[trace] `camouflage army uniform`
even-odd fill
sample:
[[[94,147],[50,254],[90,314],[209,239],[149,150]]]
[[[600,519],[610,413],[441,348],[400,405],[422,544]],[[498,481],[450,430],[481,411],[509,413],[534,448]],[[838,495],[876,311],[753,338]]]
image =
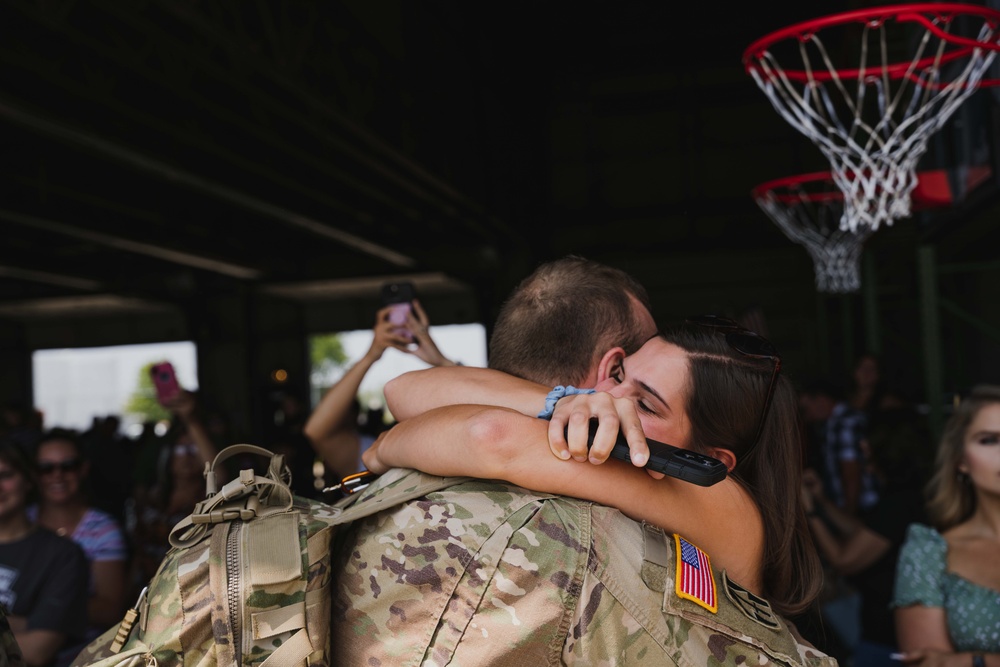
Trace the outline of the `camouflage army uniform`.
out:
[[[674,595],[674,542],[659,530],[627,519],[617,510],[570,498],[540,494],[502,483],[470,480],[369,517],[341,532],[343,566],[333,592],[332,654],[337,665],[469,665],[652,664],[717,665],[835,665],[834,660],[796,642],[781,619],[772,615],[765,602],[753,599],[715,572],[719,601],[717,614]],[[431,477],[417,472],[393,470],[363,492],[376,501],[396,487]]]
[[[24,667],[25,663],[19,647],[9,624],[7,617],[7,610],[0,604],[0,667]]]

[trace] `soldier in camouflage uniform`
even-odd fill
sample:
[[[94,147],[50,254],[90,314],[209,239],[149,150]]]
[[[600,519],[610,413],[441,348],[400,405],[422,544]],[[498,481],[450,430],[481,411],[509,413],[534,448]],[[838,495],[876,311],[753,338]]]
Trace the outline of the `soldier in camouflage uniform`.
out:
[[[710,664],[820,664],[833,661],[798,641],[765,602],[713,572],[719,602],[714,613],[676,595],[674,540],[653,527],[632,521],[616,510],[575,499],[531,492],[513,485],[471,479],[367,518],[342,534],[341,565],[334,590],[332,652],[340,665],[409,665]],[[524,282],[511,302],[521,313],[501,313],[490,350],[498,349],[496,337],[517,335],[509,322],[544,322],[536,331],[559,335],[558,322],[578,328],[589,324],[572,316],[586,317],[599,307],[587,280],[596,274],[591,263],[564,260]],[[645,294],[607,274],[598,274],[620,304],[630,304],[631,327],[652,335],[652,319],[642,306]],[[394,469],[366,490],[360,502],[375,502],[405,486],[435,483],[431,475]],[[540,285],[561,289],[570,314],[551,311],[524,313],[544,300]],[[543,360],[523,358],[521,369],[502,369],[552,385],[561,378],[539,375]],[[577,358],[589,359],[608,342],[594,337],[591,350],[577,350]],[[617,322],[606,316],[588,318],[611,331]],[[588,276],[572,273],[581,267]]]
[[[833,665],[835,661],[798,641],[767,603],[714,572],[719,607],[714,613],[676,594],[674,540],[655,527],[633,521],[613,509],[569,498],[538,494],[507,484],[472,479],[368,518],[346,532],[341,574],[334,591],[334,619],[331,642],[337,665],[561,665],[566,664]],[[373,502],[401,487],[433,482],[433,476],[396,468],[367,489],[358,503]]]

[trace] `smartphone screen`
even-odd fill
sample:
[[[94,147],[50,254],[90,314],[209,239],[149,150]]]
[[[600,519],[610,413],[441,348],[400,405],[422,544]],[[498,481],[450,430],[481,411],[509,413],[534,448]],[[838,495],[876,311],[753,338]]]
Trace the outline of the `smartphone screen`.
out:
[[[402,329],[401,333],[405,336],[409,337],[410,333],[406,326],[407,320],[412,308],[410,302],[391,305],[388,318],[390,322]]]
[[[170,362],[162,362],[164,363],[154,364],[150,369],[150,373],[157,395],[157,399],[160,404],[164,405],[175,398],[180,393],[181,389],[177,381],[174,369]]]
[[[390,307],[389,321],[396,326],[394,332],[409,340],[413,339],[412,332],[405,326],[412,307],[411,303],[415,296],[415,288],[411,282],[386,283],[382,287],[382,305]]]

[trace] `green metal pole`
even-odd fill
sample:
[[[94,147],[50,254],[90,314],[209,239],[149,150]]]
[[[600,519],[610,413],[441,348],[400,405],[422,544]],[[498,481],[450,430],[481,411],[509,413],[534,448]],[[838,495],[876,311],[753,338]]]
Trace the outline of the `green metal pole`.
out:
[[[943,403],[944,365],[942,355],[941,327],[936,259],[934,246],[925,245],[918,247],[917,253],[921,319],[923,333],[925,394],[929,409],[928,425],[935,441],[940,437],[943,425]]]
[[[878,313],[878,306],[876,276],[876,263],[873,251],[867,250],[864,254],[863,277],[862,284],[865,319],[866,345],[867,351],[874,354],[881,354],[881,334]]]

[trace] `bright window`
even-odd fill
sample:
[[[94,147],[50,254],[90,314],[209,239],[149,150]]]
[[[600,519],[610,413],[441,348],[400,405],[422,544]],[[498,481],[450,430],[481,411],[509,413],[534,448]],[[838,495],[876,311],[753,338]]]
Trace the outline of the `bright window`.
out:
[[[38,350],[33,355],[34,406],[43,413],[45,429],[60,427],[84,430],[90,427],[95,417],[120,416],[125,433],[136,435],[141,426],[137,417],[126,414],[124,410],[130,399],[139,388],[141,369],[153,362],[169,361],[173,364],[180,386],[194,391],[198,387],[196,349],[191,341],[152,344],[91,348]]]

